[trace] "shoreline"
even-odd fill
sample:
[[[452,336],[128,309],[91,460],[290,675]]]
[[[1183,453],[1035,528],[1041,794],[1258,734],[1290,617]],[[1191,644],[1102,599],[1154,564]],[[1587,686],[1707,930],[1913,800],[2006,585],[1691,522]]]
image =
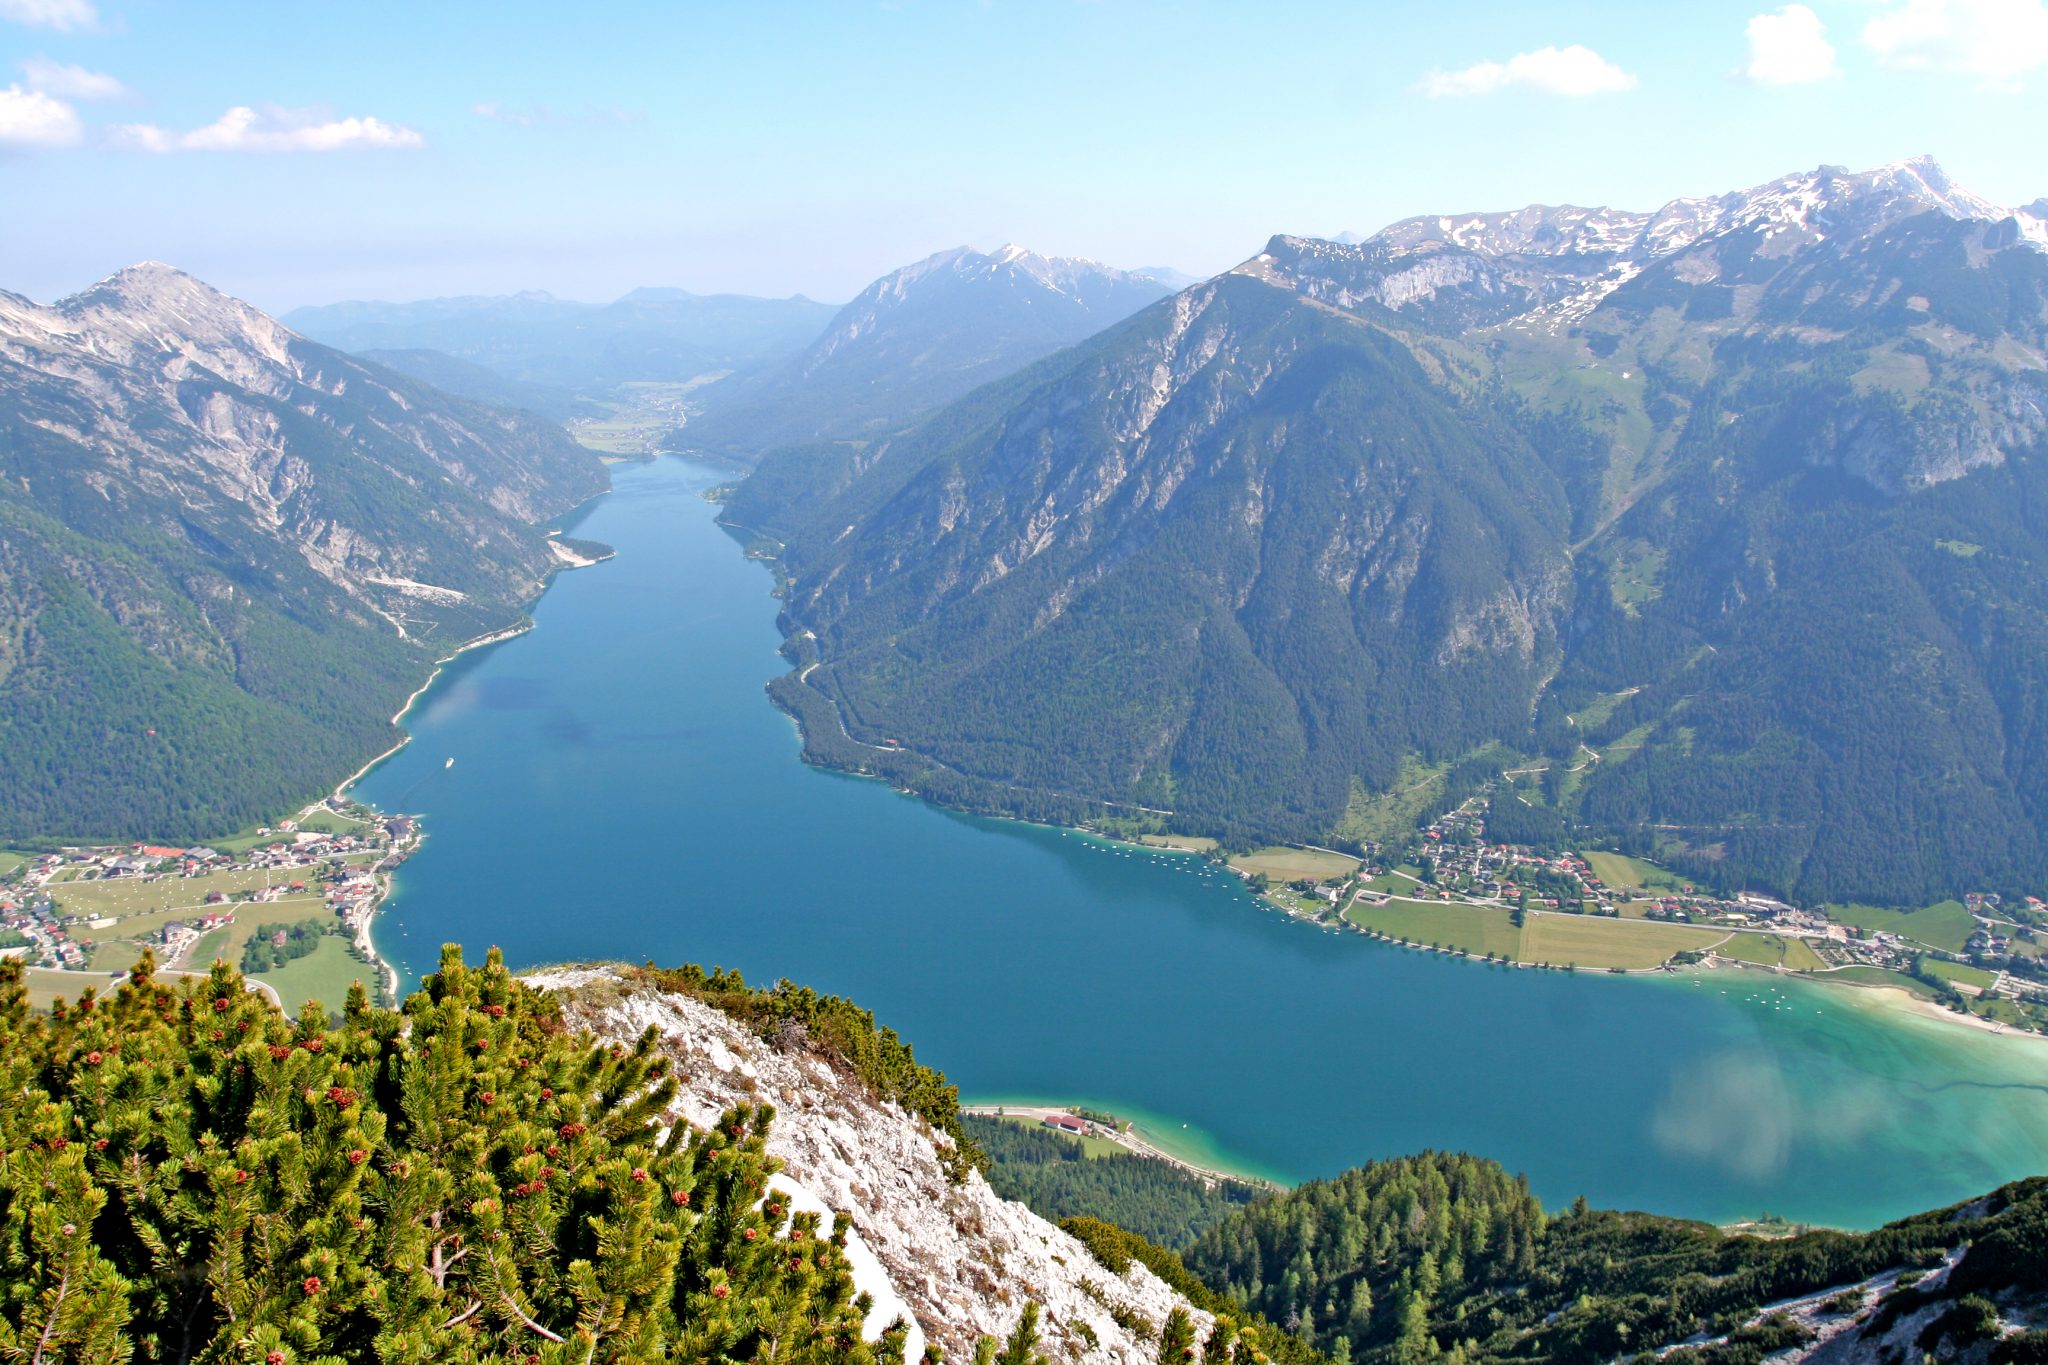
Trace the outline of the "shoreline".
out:
[[[800,760],[811,766],[852,777],[878,781],[942,810],[1070,833],[1114,843],[1126,843],[1155,852],[1180,852],[1199,857],[1193,851],[1146,846],[1141,840],[1090,828],[949,803],[923,791],[901,786],[889,776],[822,760],[811,746],[803,717],[792,707],[782,705],[771,693],[771,703],[791,721],[802,745]],[[1909,1002],[1899,1008],[1929,1020],[1967,1027],[1986,1034],[2048,1041],[2048,1034],[2014,1027],[1972,1015],[1958,1014],[1899,987],[1829,979],[1832,973],[1789,972],[1716,954],[1711,963],[1687,964],[1694,970],[1746,969],[1839,989],[1894,992]],[[1485,958],[1467,951],[1409,941],[1363,928],[1340,917],[1336,926],[1255,893],[1260,908],[1331,933],[1355,932],[1392,946],[1484,963]],[[1670,976],[1684,969],[1668,962],[1650,967],[1582,967],[1506,959],[1488,963],[1516,970],[1557,971],[1590,976]],[[808,686],[808,674],[824,661],[816,660],[791,670],[799,683],[832,709],[846,740],[881,754],[916,754],[910,749],[887,749],[864,743],[847,734],[835,700]],[[784,637],[786,643],[809,633],[798,632]]]
[[[394,1008],[399,1007],[401,978],[397,965],[377,951],[373,929],[374,921],[395,890],[395,869],[418,849],[425,837],[414,818],[414,834],[402,845],[394,843],[393,855],[374,869],[376,889],[366,909],[353,926],[353,943],[380,978],[381,988]],[[520,624],[470,640],[436,661],[427,678],[409,695],[388,723],[398,727],[423,695],[436,683],[447,665],[466,653],[521,636],[535,626],[530,618]],[[395,743],[337,784],[330,796],[298,813],[302,816],[333,801],[351,800],[348,790],[408,745],[414,736],[403,731]],[[358,803],[382,816],[394,816],[366,802]]]
[[[402,731],[396,741],[337,784],[326,799],[306,808],[307,812],[333,801],[354,800],[347,795],[351,788],[412,742],[412,733],[401,730],[406,716],[441,677],[447,665],[469,653],[522,636],[537,626],[529,615],[515,625],[468,640],[435,661],[426,679],[408,695],[388,723]],[[402,846],[394,842],[393,856],[380,864],[374,872],[377,890],[354,928],[353,942],[382,979],[383,989],[395,1009],[400,1003],[401,976],[396,964],[377,951],[372,927],[380,911],[394,893],[396,868],[420,847],[426,836],[417,817],[405,817],[414,820],[414,832]],[[566,553],[551,536],[548,543],[558,561],[547,576],[542,595],[558,573],[599,564],[612,555],[591,559]],[[381,816],[394,818],[403,813],[385,812],[365,800],[356,802]]]
[[[1128,1126],[1113,1133],[1103,1129],[1094,1135],[1121,1146],[1128,1155],[1162,1162],[1206,1182],[1245,1185],[1276,1191],[1294,1188],[1289,1183],[1252,1170],[1243,1164],[1225,1164],[1229,1159],[1213,1151],[1202,1153],[1200,1161],[1177,1153],[1164,1140],[1147,1135],[1147,1126],[1167,1122],[1158,1116],[1130,1117],[1118,1115]],[[1077,1109],[1095,1107],[1032,1101],[989,1101],[963,1102],[959,1111],[964,1115],[993,1118],[1026,1119],[1035,1123],[1052,1114],[1075,1114]]]

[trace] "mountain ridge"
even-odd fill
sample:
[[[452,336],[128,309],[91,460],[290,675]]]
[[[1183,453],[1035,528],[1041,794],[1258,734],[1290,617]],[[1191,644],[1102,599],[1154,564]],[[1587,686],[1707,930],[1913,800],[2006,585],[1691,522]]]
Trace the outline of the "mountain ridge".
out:
[[[1081,259],[1046,257],[1012,244],[985,254],[964,246],[940,252],[880,277],[842,308],[806,348],[779,366],[735,375],[701,392],[701,412],[682,429],[681,439],[693,447],[751,458],[776,447],[870,437],[1075,343],[1172,291],[1156,279]]]
[[[1709,884],[1766,885],[1796,897],[1923,901],[1982,886],[2026,891],[2048,883],[2048,805],[2029,701],[2042,660],[2016,641],[2048,626],[2048,602],[2001,566],[2048,554],[2016,508],[2031,505],[2048,414],[2048,256],[2005,218],[1950,216],[1985,203],[1922,163],[1851,176],[1825,168],[1712,201],[1715,232],[1667,231],[1621,269],[1608,251],[1495,255],[1421,234],[1415,247],[1280,237],[1242,266],[855,453],[812,450],[773,455],[732,498],[730,517],[784,543],[788,622],[808,682],[776,694],[802,712],[804,691],[829,697],[855,747],[820,737],[814,758],[873,767],[983,809],[1021,809],[1012,788],[1169,812],[1191,832],[1263,839],[1384,838],[1369,812],[1407,762],[1440,772],[1503,742],[1554,774],[1529,800],[1599,836],[1669,859]],[[1483,466],[1521,491],[1475,504],[1456,500]],[[1860,650],[1866,662],[1832,707],[1807,706]]]
[[[539,524],[608,486],[601,465],[547,421],[454,399],[398,374],[312,343],[255,309],[161,263],[142,263],[49,306],[0,295],[0,383],[9,416],[0,426],[0,609],[8,634],[0,659],[1,824],[13,838],[126,834],[195,838],[226,833],[303,801],[390,744],[390,716],[450,645],[516,625],[558,563]]]

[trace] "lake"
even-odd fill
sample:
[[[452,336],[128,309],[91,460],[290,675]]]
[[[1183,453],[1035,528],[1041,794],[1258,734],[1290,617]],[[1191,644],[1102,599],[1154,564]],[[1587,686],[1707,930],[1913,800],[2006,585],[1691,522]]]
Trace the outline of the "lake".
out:
[[[1292,1181],[1423,1148],[1472,1150],[1526,1172],[1540,1196],[1725,1221],[1763,1213],[1858,1227],[1972,1196],[2008,1179],[2048,1171],[2048,1042],[1992,1035],[1916,1016],[1863,992],[1742,973],[1627,978],[1489,967],[1321,930],[1260,909],[1234,879],[1187,855],[1145,852],[1069,832],[957,815],[865,781],[805,767],[792,723],[766,701],[762,684],[783,670],[768,568],[745,558],[702,495],[730,474],[673,457],[615,468],[616,489],[569,519],[568,530],[618,547],[615,560],[560,575],[534,610],[535,630],[451,663],[406,718],[415,739],[356,785],[363,800],[425,817],[428,843],[403,869],[375,938],[412,980],[453,940],[476,956],[495,943],[515,966],[595,959],[726,965],[757,981],[784,977],[859,1000],[976,1100],[1084,1102],[1139,1117],[1147,1133],[1191,1157]]]

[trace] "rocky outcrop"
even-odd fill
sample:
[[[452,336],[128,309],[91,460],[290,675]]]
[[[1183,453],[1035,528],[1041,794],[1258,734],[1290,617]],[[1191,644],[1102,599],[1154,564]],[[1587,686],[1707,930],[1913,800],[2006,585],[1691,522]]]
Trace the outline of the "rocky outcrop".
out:
[[[601,967],[538,972],[526,982],[558,997],[570,1025],[627,1041],[654,1027],[681,1087],[674,1118],[706,1128],[728,1107],[741,1102],[773,1104],[777,1115],[767,1144],[798,1207],[828,1208],[852,1221],[849,1251],[860,1289],[874,1297],[866,1325],[873,1338],[900,1315],[915,1322],[906,1357],[915,1360],[926,1342],[941,1345],[951,1359],[970,1359],[978,1338],[1007,1335],[1030,1302],[1040,1305],[1043,1350],[1057,1360],[1135,1365],[1155,1359],[1157,1331],[1174,1307],[1185,1309],[1204,1335],[1210,1319],[1136,1262],[1120,1275],[1105,1269],[1079,1241],[1021,1205],[999,1198],[977,1171],[953,1184],[944,1161],[952,1140],[916,1116],[876,1098],[844,1065],[795,1030],[767,1041],[716,1008]]]

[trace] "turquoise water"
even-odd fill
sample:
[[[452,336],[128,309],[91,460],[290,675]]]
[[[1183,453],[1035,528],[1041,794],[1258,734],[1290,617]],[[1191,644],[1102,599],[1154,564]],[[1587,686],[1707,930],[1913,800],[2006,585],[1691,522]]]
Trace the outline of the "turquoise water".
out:
[[[616,545],[616,560],[562,575],[535,609],[536,630],[453,663],[407,718],[415,741],[359,783],[360,795],[388,809],[424,813],[431,838],[403,871],[377,940],[411,975],[431,968],[440,943],[501,946],[515,966],[595,958],[734,966],[756,980],[784,976],[862,1001],[975,1098],[1082,1101],[1143,1116],[1148,1131],[1183,1152],[1291,1181],[1426,1147],[1472,1149],[1527,1172],[1539,1194],[1725,1221],[1762,1212],[1855,1227],[1974,1195],[2003,1180],[2048,1170],[2048,1044],[1987,1035],[1880,1007],[1867,994],[1746,974],[1641,979],[1509,970],[1393,948],[1262,913],[1230,878],[1187,856],[1146,853],[1051,829],[954,815],[864,781],[805,768],[791,723],[766,702],[761,685],[781,669],[768,570],[744,559],[700,495],[725,475],[689,461],[619,467],[616,489],[573,520],[574,533]]]

